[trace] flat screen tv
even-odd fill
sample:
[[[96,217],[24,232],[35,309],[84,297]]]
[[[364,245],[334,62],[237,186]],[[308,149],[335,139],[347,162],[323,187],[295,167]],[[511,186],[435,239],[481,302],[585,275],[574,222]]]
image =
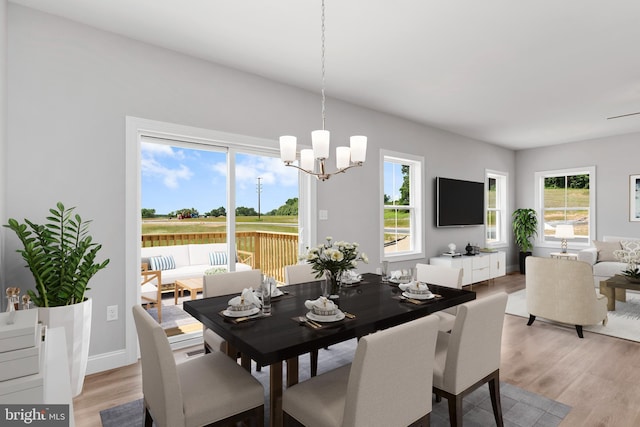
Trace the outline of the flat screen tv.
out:
[[[475,226],[484,225],[484,201],[485,197],[484,192],[484,183],[439,177],[436,177],[436,227],[454,227]]]

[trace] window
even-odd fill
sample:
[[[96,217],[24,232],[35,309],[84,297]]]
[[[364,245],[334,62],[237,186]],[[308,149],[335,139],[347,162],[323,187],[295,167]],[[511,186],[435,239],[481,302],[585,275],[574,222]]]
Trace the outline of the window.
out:
[[[399,261],[424,257],[423,230],[424,225],[423,210],[423,165],[424,161],[422,157],[381,150],[381,177],[380,198],[382,202],[381,217],[381,259]]]
[[[582,168],[541,172],[536,173],[536,209],[539,214],[539,224],[538,239],[540,244],[554,247],[560,242],[560,238],[555,237],[555,231],[558,224],[569,224],[573,226],[574,238],[567,239],[569,244],[586,245],[595,237],[596,212],[595,207],[595,167]]]
[[[507,207],[507,174],[502,172],[486,170],[486,199],[485,206],[487,207],[486,212],[486,242],[487,246],[507,245],[507,223],[509,218],[506,211]]]

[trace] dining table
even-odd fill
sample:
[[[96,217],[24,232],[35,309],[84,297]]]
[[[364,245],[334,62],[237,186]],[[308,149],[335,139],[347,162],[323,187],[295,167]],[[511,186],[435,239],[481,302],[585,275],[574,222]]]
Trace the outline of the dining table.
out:
[[[298,356],[354,338],[358,338],[374,332],[414,320],[475,299],[475,292],[429,284],[429,288],[435,296],[427,300],[406,298],[396,282],[383,282],[380,275],[365,272],[359,282],[342,286],[335,302],[341,312],[346,314],[343,319],[319,323],[319,328],[308,322],[306,301],[318,299],[321,293],[320,281],[277,287],[283,294],[272,299],[270,316],[257,315],[239,319],[224,316],[232,296],[228,295],[183,302],[184,310],[224,339],[227,343],[227,353],[234,358],[240,353],[243,358],[243,367],[251,369],[250,359],[255,361],[258,366],[270,366],[270,426],[282,426],[283,363],[286,363],[286,386],[292,386],[298,382]]]

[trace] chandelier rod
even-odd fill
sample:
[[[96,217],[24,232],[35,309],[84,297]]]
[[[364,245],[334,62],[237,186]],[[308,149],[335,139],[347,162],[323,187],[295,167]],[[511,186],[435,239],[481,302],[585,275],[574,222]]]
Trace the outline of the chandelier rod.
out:
[[[322,130],[325,130],[326,111],[325,108],[325,5],[324,0],[322,0],[321,7],[321,84],[322,106]]]

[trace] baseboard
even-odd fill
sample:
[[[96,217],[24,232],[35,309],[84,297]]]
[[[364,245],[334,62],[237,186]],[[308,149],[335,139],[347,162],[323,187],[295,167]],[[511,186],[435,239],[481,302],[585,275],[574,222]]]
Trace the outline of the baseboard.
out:
[[[136,362],[136,360],[131,361],[127,356],[127,352],[123,349],[116,351],[90,356],[87,362],[87,368],[86,375],[97,373],[117,368],[129,365]]]

